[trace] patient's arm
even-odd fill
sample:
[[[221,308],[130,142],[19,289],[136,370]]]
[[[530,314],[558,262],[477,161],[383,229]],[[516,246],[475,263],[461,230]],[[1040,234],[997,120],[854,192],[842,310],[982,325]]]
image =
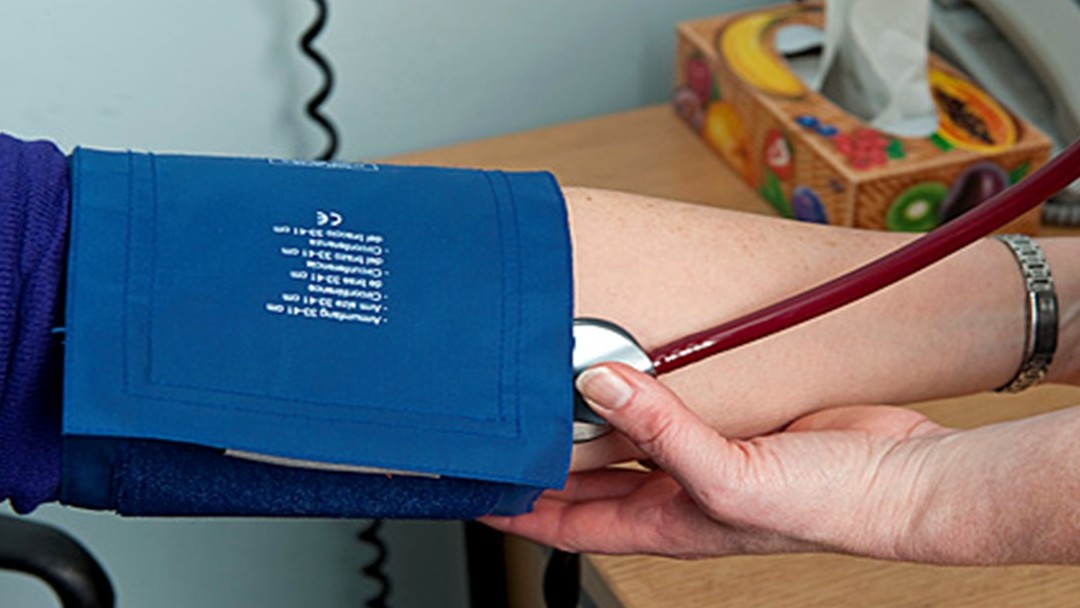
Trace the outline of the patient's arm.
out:
[[[663,377],[704,419],[730,436],[746,436],[774,430],[801,414],[835,404],[900,403],[988,390],[1006,383],[1019,367],[1024,342],[1024,289],[1015,259],[1002,244],[984,239],[937,265],[866,300],[789,331],[712,358]],[[814,225],[606,191],[571,188],[566,190],[574,244],[576,315],[610,319],[630,331],[647,350],[782,299],[871,260],[907,242],[912,236]],[[1049,380],[1069,383],[1079,377],[1075,350],[1080,277],[1069,277],[1067,261],[1080,254],[1080,239],[1043,239],[1061,301],[1062,337]],[[575,453],[575,468],[605,463],[628,452],[615,441],[598,441]]]

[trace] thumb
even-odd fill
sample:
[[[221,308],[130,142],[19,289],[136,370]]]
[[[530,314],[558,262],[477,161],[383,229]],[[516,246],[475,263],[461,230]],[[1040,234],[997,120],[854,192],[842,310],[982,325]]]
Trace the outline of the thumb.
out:
[[[597,413],[630,439],[653,461],[681,483],[700,502],[714,506],[718,498],[715,491],[732,487],[740,477],[745,464],[745,453],[710,427],[684,405],[678,396],[656,379],[622,364],[611,363],[590,367],[577,378],[576,387]]]

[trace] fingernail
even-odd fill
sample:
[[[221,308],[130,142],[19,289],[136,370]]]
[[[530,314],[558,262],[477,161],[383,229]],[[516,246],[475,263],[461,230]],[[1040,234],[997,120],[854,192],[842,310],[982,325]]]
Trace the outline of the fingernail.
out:
[[[593,405],[601,409],[612,410],[622,407],[629,401],[633,394],[633,388],[616,373],[606,367],[595,367],[586,370],[579,375],[576,384],[578,391]]]

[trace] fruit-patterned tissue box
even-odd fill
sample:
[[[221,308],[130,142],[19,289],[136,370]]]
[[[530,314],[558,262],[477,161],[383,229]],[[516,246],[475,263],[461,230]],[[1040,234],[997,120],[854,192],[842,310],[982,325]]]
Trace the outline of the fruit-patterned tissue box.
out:
[[[782,215],[808,221],[895,231],[926,231],[952,219],[1015,182],[1047,160],[1051,142],[1029,124],[1010,113],[980,88],[937,58],[930,57],[929,82],[938,113],[938,131],[927,137],[904,137],[881,132],[856,118],[805,85],[775,48],[777,32],[790,25],[822,27],[824,14],[820,5],[798,4],[722,16],[680,24],[673,103],[679,115]],[[1038,209],[1005,226],[1003,231],[1033,233],[1039,228]]]

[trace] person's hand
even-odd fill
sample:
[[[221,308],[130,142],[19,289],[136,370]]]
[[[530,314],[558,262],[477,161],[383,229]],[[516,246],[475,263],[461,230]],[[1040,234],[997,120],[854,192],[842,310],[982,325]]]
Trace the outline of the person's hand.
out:
[[[634,442],[658,469],[651,471],[614,469],[572,474],[564,490],[543,495],[532,512],[515,518],[489,517],[482,520],[490,526],[566,550],[606,553],[646,553],[688,558],[737,554],[825,550],[904,560],[964,562],[982,561],[977,544],[958,537],[948,517],[937,519],[934,503],[940,500],[945,471],[952,465],[961,466],[972,459],[954,455],[949,441],[961,433],[940,427],[912,410],[881,406],[845,407],[818,412],[797,420],[781,432],[748,440],[728,440],[701,421],[663,384],[625,366],[613,364],[593,368],[580,377],[578,387],[610,423]]]

